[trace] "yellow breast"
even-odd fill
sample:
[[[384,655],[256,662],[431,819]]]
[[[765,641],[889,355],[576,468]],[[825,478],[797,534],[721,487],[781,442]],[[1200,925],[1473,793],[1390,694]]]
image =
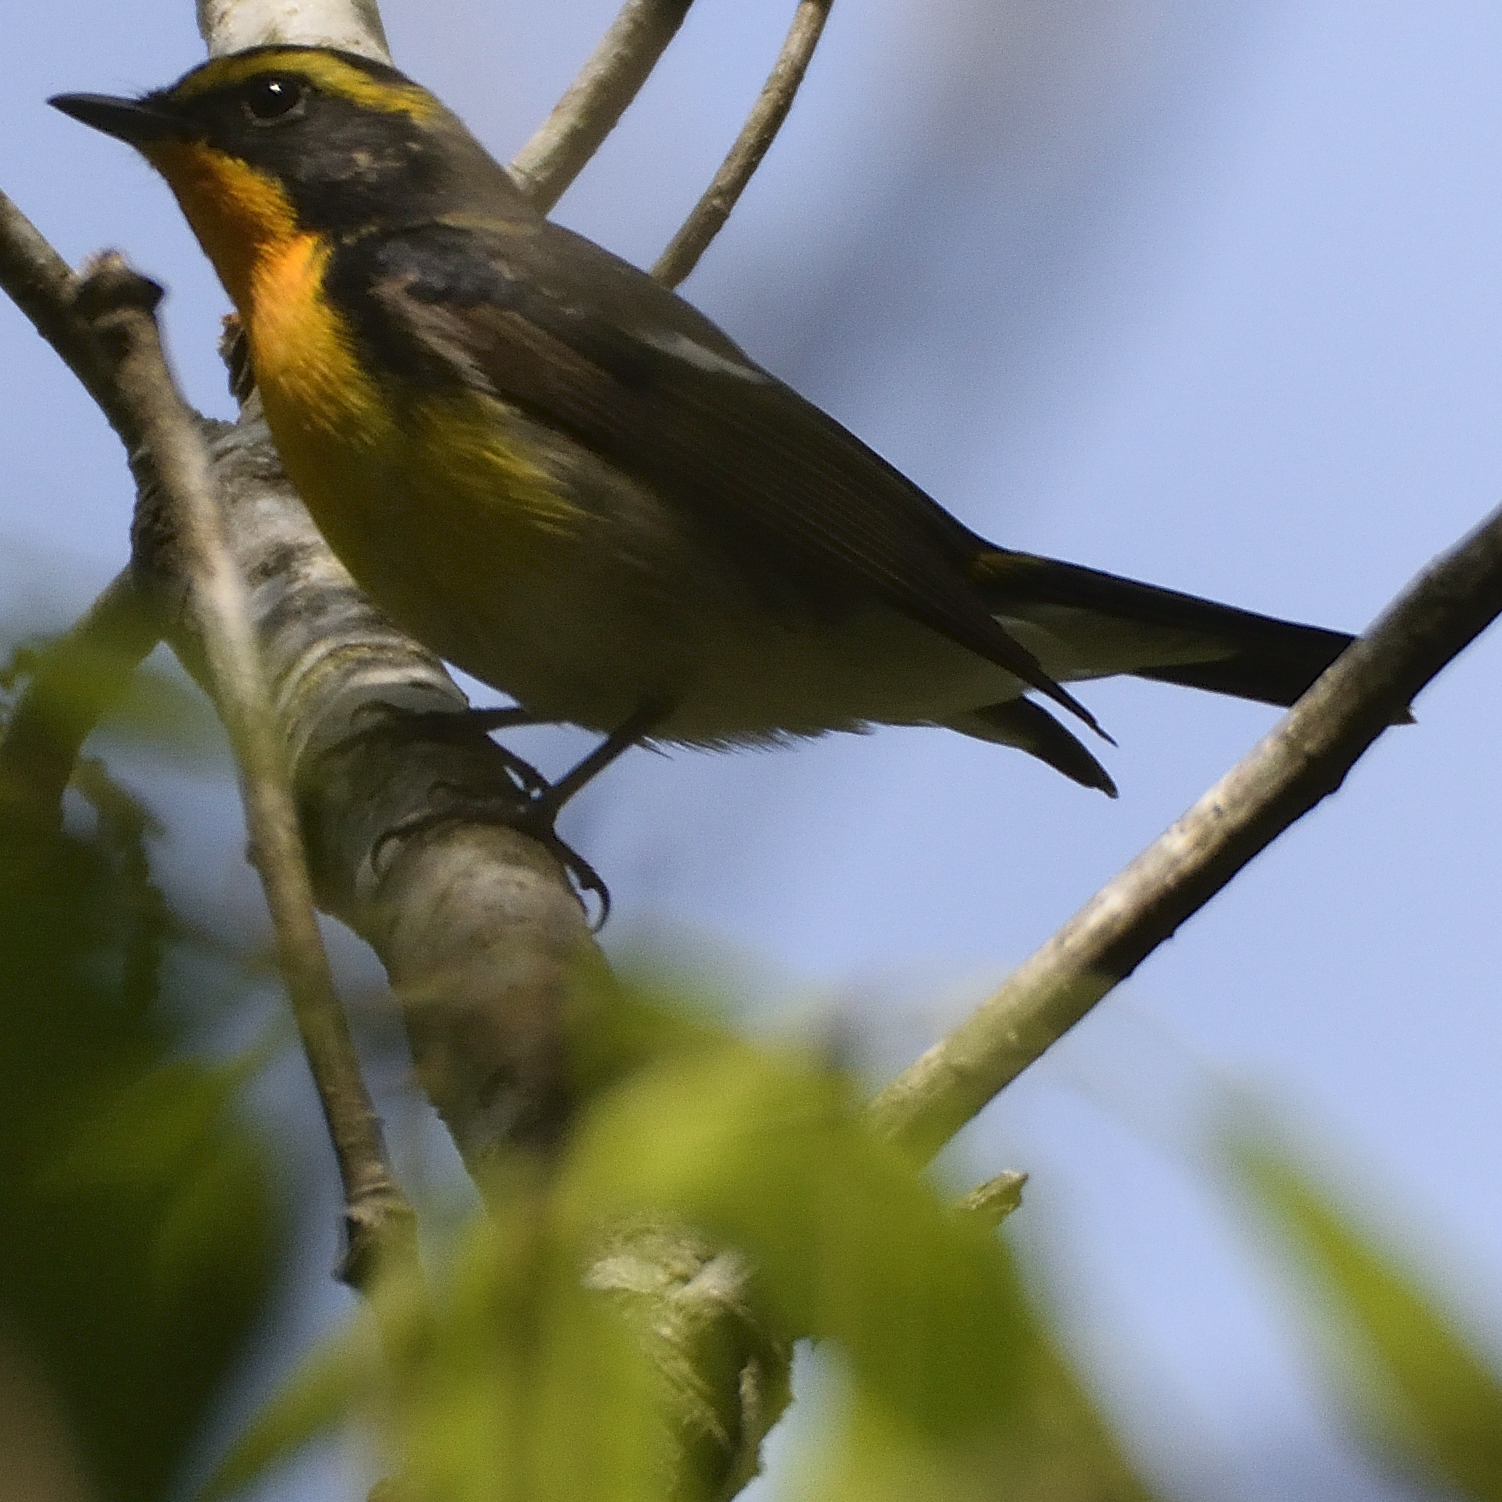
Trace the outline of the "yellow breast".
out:
[[[299,234],[262,253],[251,273],[247,331],[252,363],[269,419],[280,446],[285,433],[292,448],[302,448],[299,439],[332,441],[338,446],[370,447],[389,440],[394,422],[376,382],[360,367],[352,329],[323,295],[322,284],[331,249],[312,234]]]

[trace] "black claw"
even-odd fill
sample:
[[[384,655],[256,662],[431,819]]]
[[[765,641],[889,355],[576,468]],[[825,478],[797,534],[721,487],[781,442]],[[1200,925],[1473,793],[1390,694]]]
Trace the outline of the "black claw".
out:
[[[461,796],[448,806],[405,818],[376,837],[370,852],[370,863],[378,868],[387,845],[394,840],[406,839],[446,824],[470,822],[490,823],[514,830],[542,844],[562,865],[581,894],[591,894],[599,901],[599,913],[590,923],[591,932],[598,933],[608,919],[613,905],[609,889],[592,865],[559,837],[553,827],[551,813],[540,806],[539,798],[519,809],[513,806],[505,808],[473,802],[466,803]],[[435,792],[448,785],[439,784],[434,787]]]
[[[593,895],[599,902],[599,912],[590,927],[598,933],[609,917],[612,905],[609,889],[592,866],[557,835],[553,824],[560,809],[588,778],[635,741],[638,722],[646,723],[642,712],[556,784],[550,782],[530,764],[488,736],[492,730],[537,722],[522,708],[421,710],[377,700],[359,706],[354,717],[382,715],[386,723],[355,731],[328,750],[335,753],[368,738],[395,730],[416,739],[426,737],[468,744],[480,735],[499,756],[518,785],[518,800],[478,801],[459,784],[435,783],[429,792],[454,795],[443,807],[410,816],[379,835],[371,847],[371,863],[378,866],[387,844],[451,822],[477,821],[510,827],[540,842],[558,859],[582,896]]]
[[[612,899],[607,885],[592,866],[572,848],[553,833],[542,840],[563,865],[581,894],[590,893],[599,901],[599,913],[590,922],[590,932],[597,934],[602,930],[611,913]]]
[[[500,743],[490,740],[491,730],[533,721],[522,711],[507,709],[415,709],[383,700],[372,700],[357,705],[351,716],[352,722],[379,717],[381,722],[365,728],[356,728],[326,749],[325,755],[337,755],[362,742],[386,734],[403,734],[414,740],[427,739],[462,745],[482,740],[495,749],[523,792],[535,798],[547,793],[552,785],[534,766]]]
[[[521,816],[511,822],[513,827],[544,845],[562,864],[581,893],[591,893],[599,900],[600,912],[591,923],[591,932],[599,933],[611,913],[612,902],[608,887],[590,863],[557,835],[554,824],[558,809],[553,798],[554,788],[549,786],[534,798]]]

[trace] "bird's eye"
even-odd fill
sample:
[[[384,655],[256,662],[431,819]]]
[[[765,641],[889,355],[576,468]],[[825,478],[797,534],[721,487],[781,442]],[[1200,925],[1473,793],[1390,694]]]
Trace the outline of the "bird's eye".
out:
[[[272,76],[254,80],[243,96],[243,107],[248,118],[255,124],[266,125],[278,123],[301,115],[305,102],[306,88],[301,80],[286,76]]]

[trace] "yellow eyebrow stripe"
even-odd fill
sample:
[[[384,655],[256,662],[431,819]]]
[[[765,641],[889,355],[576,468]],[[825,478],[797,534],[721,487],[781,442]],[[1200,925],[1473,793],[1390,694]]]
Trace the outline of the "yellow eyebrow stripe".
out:
[[[321,91],[377,111],[408,116],[419,121],[432,118],[441,108],[433,96],[415,84],[376,79],[360,68],[328,52],[301,49],[261,50],[216,59],[190,74],[171,92],[174,100],[189,100],[278,70],[303,77]]]

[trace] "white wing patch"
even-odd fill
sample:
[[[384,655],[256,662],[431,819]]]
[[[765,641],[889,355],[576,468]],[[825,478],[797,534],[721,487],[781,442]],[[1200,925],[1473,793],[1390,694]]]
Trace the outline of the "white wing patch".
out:
[[[677,330],[656,329],[648,330],[637,329],[632,332],[642,341],[677,359],[714,373],[731,375],[739,379],[766,384],[772,379],[767,373],[749,362],[737,360],[715,351]]]

